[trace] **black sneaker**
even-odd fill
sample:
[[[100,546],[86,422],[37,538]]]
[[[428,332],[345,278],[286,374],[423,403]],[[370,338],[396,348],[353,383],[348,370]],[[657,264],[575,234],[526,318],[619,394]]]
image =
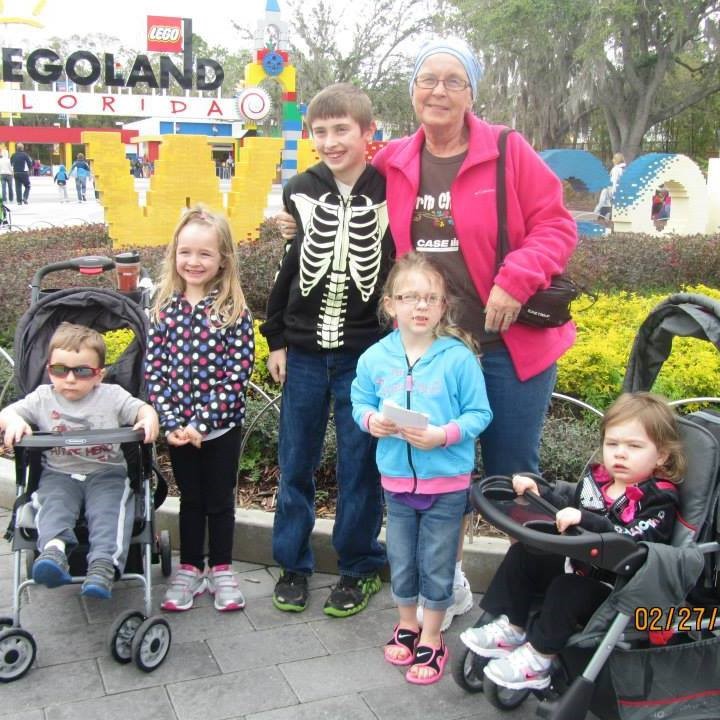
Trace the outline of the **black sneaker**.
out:
[[[377,573],[371,576],[362,578],[341,575],[339,582],[332,590],[325,604],[324,609],[325,614],[334,617],[345,617],[353,615],[363,610],[367,605],[370,597],[381,589],[383,583]]]
[[[306,608],[308,597],[308,578],[304,575],[289,571],[283,571],[275,586],[272,599],[274,606],[280,610],[290,612],[301,612]]]

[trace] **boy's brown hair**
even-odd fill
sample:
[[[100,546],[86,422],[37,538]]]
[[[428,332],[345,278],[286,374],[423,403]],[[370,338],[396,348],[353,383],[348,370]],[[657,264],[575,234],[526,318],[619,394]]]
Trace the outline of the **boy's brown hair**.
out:
[[[318,119],[338,118],[348,116],[357,122],[363,132],[370,128],[373,121],[372,103],[366,93],[349,83],[336,83],[325,88],[315,95],[310,102],[307,109],[306,120],[308,127],[312,130],[312,123]]]
[[[55,349],[78,352],[87,348],[97,354],[100,368],[105,366],[106,346],[103,336],[92,328],[63,321],[58,327],[50,339],[48,351],[48,360]]]
[[[677,423],[677,415],[664,397],[648,392],[624,393],[615,400],[605,413],[601,425],[601,438],[604,440],[606,430],[609,426],[633,420],[639,421],[650,439],[661,453],[666,453],[668,457],[661,469],[663,478],[676,483],[681,480],[686,468],[686,461]]]

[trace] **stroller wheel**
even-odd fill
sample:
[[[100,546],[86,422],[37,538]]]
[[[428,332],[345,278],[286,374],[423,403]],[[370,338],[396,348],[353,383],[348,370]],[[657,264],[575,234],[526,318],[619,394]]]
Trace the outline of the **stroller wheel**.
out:
[[[152,672],[163,662],[169,650],[171,642],[171,631],[168,623],[164,618],[155,616],[145,620],[138,628],[132,643],[132,657],[138,667],[145,672]]]
[[[483,691],[486,698],[490,704],[499,709],[504,711],[513,710],[522,704],[532,691],[529,689],[521,689],[517,690],[511,689],[498,685],[488,678],[487,676],[483,675]]]
[[[111,626],[109,633],[109,637],[110,651],[113,658],[119,663],[126,664],[132,662],[132,643],[138,629],[144,621],[145,617],[141,612],[130,610],[118,616]]]
[[[36,654],[36,644],[31,634],[19,628],[13,628],[0,631],[0,682],[10,682],[18,679],[25,675],[32,665]]]
[[[483,685],[484,675],[482,669],[489,659],[477,655],[468,648],[464,648],[464,652],[455,654],[451,668],[453,677],[456,683],[464,690],[471,693],[483,692]]]
[[[170,577],[172,570],[172,550],[170,534],[169,530],[161,530],[158,541],[161,565],[161,572],[164,577]]]

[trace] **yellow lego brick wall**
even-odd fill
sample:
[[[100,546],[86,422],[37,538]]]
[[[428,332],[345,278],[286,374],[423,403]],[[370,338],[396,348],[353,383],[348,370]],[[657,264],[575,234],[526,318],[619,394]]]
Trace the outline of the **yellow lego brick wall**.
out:
[[[282,138],[246,137],[237,154],[235,172],[228,197],[227,212],[235,241],[257,240],[259,234],[259,227],[264,218],[264,212],[281,157],[283,142]]]
[[[309,139],[301,139],[298,143],[298,173],[303,172],[309,167],[319,162],[320,158],[314,147],[313,141]]]
[[[201,203],[216,211],[223,211],[223,200],[208,138],[203,136],[173,135],[163,136],[146,199],[146,208],[139,207],[134,182],[119,133],[84,132],[82,137],[86,147],[86,154],[91,163],[96,185],[114,247],[153,245],[163,245],[169,242],[181,214],[185,208]],[[282,138],[255,138],[245,139],[237,154],[235,172],[227,198],[226,212],[236,241],[256,240],[280,160],[283,143]]]
[[[99,201],[104,208],[106,222],[109,227],[110,235],[117,246],[136,244],[138,235],[138,229],[142,219],[142,213],[134,187],[134,181],[130,171],[129,163],[125,156],[125,148],[119,132],[94,132],[88,131],[82,133],[82,140],[86,148],[86,156],[91,165],[96,189],[99,196]]]

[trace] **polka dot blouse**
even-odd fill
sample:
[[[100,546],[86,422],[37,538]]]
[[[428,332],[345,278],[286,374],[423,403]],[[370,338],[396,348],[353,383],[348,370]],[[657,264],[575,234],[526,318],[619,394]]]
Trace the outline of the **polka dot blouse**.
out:
[[[193,307],[182,295],[175,295],[161,313],[159,322],[151,326],[146,357],[145,372],[149,400],[157,410],[162,428],[167,432],[192,424],[204,436],[212,430],[230,428],[241,425],[245,414],[245,397],[254,362],[254,343],[252,317],[247,309],[234,325],[218,328],[219,320],[211,311],[214,295],[206,297]]]

